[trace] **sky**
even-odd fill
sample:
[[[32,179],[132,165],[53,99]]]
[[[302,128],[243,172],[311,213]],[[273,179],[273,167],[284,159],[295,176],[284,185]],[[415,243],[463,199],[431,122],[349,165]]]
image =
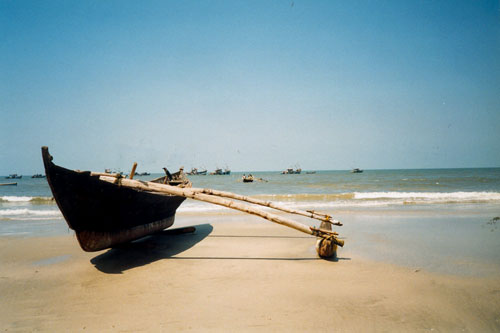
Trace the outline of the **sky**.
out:
[[[106,167],[128,171],[138,161],[138,171],[162,172],[161,168],[204,167],[210,170],[227,166],[234,171],[280,170],[297,166],[310,170],[430,168],[500,167],[500,1],[289,1],[124,1],[50,1],[0,0],[0,175],[43,173],[40,146],[48,146],[56,164],[73,169],[103,171]]]

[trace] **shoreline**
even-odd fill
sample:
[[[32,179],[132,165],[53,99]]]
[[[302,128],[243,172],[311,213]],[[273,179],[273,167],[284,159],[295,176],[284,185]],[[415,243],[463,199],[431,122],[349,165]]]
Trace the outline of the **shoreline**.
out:
[[[196,234],[179,236],[161,235],[151,236],[118,249],[87,253],[80,249],[74,235],[34,238],[0,237],[0,293],[3,299],[0,305],[0,327],[10,331],[48,331],[79,330],[102,331],[144,331],[179,330],[210,331],[230,330],[245,331],[263,330],[286,331],[320,330],[361,331],[435,330],[500,331],[500,275],[485,277],[468,277],[442,274],[366,259],[347,248],[339,250],[338,261],[328,261],[317,258],[314,248],[315,238],[267,222],[230,224],[211,220],[199,224]]]
[[[386,262],[409,268],[424,269],[431,272],[465,276],[500,276],[500,244],[498,240],[499,224],[492,219],[499,214],[498,207],[485,207],[481,210],[477,209],[412,209],[394,209],[390,207],[383,210],[327,210],[323,211],[344,223],[343,227],[333,227],[347,243],[341,251],[377,262]],[[226,211],[206,212],[179,212],[172,228],[208,223],[229,227],[256,228],[263,226],[278,226],[261,218],[224,208]],[[74,234],[63,218],[34,221],[0,221],[0,237],[23,237],[28,238],[40,236],[47,237]],[[320,222],[304,217],[278,212],[273,212],[310,226],[318,226]],[[292,230],[298,236],[309,236],[299,232]],[[278,228],[289,229],[279,225]]]

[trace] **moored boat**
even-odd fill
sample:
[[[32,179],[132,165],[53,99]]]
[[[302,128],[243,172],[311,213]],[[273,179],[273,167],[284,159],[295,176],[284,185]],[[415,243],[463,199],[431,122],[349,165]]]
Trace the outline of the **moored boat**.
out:
[[[196,168],[192,168],[191,171],[186,173],[188,175],[205,175],[207,174],[207,170],[206,169],[204,170],[199,170]]]
[[[232,172],[231,171],[230,169],[226,167],[224,170],[220,168],[218,168],[213,172],[210,173],[210,175],[228,175]]]
[[[45,178],[45,175],[39,174],[35,174],[30,178]]]
[[[361,173],[364,171],[358,168],[355,168],[351,170],[351,173]]]
[[[22,177],[22,175],[14,174],[9,174],[11,175],[4,177],[7,179],[21,179]]]
[[[141,172],[136,172],[135,171],[134,176],[149,176],[150,174],[149,172],[145,172],[139,173]]]
[[[174,222],[176,210],[185,199],[184,197],[124,187],[120,185],[121,176],[85,171],[74,171],[59,166],[53,163],[47,147],[42,147],[42,154],[46,176],[56,202],[70,228],[74,230],[79,243],[84,251],[97,251],[137,239],[170,227]],[[155,179],[154,182],[187,187],[191,185],[182,171],[171,175],[167,172],[166,176]],[[115,183],[110,183],[99,179],[101,175],[116,177]]]
[[[293,168],[289,168],[287,169],[281,173],[284,174],[300,174],[302,170],[301,168],[298,168],[294,170]]]

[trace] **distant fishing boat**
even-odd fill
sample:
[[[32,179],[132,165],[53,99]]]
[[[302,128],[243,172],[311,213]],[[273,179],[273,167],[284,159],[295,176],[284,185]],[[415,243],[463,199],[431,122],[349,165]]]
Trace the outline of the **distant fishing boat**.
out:
[[[44,178],[47,176],[40,174],[36,174],[31,177],[32,178]]]
[[[213,172],[209,174],[213,175],[229,175],[231,172],[231,170],[226,167],[223,171],[221,168],[218,168]]]
[[[351,170],[351,173],[361,173],[364,171],[358,168],[355,168]]]
[[[133,175],[138,176],[149,176],[150,174],[149,172],[145,172],[139,173],[140,172],[135,172],[135,174]]]
[[[110,168],[106,169],[105,168],[105,173],[109,174],[113,174],[114,175],[118,174],[122,176],[126,176],[122,171],[114,169],[108,169]]]
[[[300,174],[302,170],[301,168],[298,168],[294,170],[293,168],[289,168],[285,170],[281,173],[284,174]]]
[[[306,174],[316,174],[316,171],[306,171]]]
[[[4,177],[7,179],[21,179],[22,177],[22,175],[14,174],[9,174],[11,175]]]
[[[215,171],[210,173],[210,175],[222,175],[222,169],[217,168],[216,170],[215,168]]]
[[[196,168],[192,168],[190,172],[187,172],[187,175],[205,175],[207,174],[207,170],[199,170]]]

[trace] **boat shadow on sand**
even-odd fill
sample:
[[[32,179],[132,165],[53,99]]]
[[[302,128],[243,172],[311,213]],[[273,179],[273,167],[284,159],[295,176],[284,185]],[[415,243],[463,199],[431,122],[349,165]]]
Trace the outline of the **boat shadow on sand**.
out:
[[[91,259],[91,262],[99,271],[110,274],[120,274],[129,269],[146,265],[162,259],[167,259],[185,251],[192,247],[205,238],[213,231],[213,226],[209,224],[193,225],[196,229],[195,233],[175,234],[170,234],[168,229],[164,232],[154,234],[109,250]]]

